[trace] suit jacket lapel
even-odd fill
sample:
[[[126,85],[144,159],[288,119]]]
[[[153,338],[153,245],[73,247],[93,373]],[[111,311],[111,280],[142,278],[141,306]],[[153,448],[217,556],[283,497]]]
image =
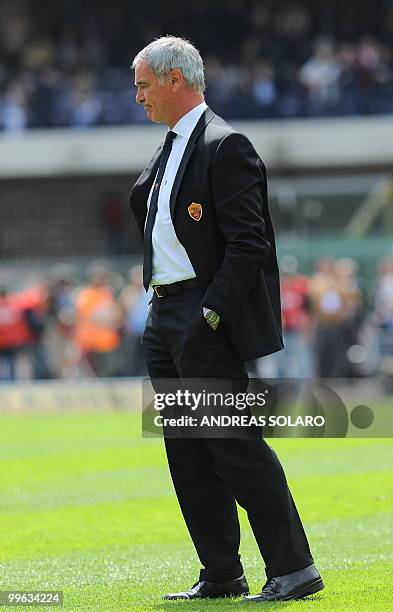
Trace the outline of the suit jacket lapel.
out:
[[[141,231],[143,233],[144,220],[147,213],[147,202],[150,191],[152,185],[158,169],[162,147],[161,145],[156,151],[134,185],[130,197],[130,205],[140,225]],[[191,135],[188,142],[176,175],[170,198],[170,210],[172,219],[173,219],[175,204],[178,192],[187,166],[198,139],[209,123],[215,115],[208,106],[202,115]]]
[[[142,199],[145,203],[147,208],[147,201],[150,190],[158,169],[162,146],[158,147],[158,148],[137,180],[134,185],[131,192],[130,200],[131,208],[133,204],[133,197],[134,193],[138,193],[138,200]]]
[[[174,210],[178,192],[187,166],[198,139],[208,124],[213,118],[215,115],[209,107],[208,107],[202,115],[192,133],[191,134],[178,169],[170,196],[170,210],[172,221],[174,217]]]

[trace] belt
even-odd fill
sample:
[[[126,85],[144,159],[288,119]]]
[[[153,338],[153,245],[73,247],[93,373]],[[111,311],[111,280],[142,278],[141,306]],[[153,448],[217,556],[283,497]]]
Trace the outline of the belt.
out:
[[[191,278],[193,279],[189,279],[165,285],[159,285],[153,286],[154,294],[159,298],[163,298],[181,293],[187,290],[200,285],[196,278]]]

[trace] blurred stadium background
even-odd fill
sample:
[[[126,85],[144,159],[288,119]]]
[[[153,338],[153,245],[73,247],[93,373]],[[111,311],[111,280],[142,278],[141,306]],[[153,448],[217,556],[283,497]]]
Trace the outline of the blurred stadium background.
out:
[[[128,209],[129,190],[163,134],[163,127],[147,125],[143,110],[134,103],[133,75],[129,68],[133,56],[146,42],[163,33],[175,33],[193,39],[206,59],[207,101],[215,111],[247,132],[268,168],[271,208],[277,231],[283,290],[283,309],[287,350],[279,356],[250,366],[250,372],[272,376],[377,377],[391,389],[393,349],[393,54],[393,1],[366,2],[256,1],[248,0],[178,2],[170,0],[137,6],[123,0],[92,2],[20,0],[11,3],[0,0],[0,380],[61,379],[138,376],[145,373],[139,346],[146,304],[140,280],[141,244]]]
[[[137,4],[123,0],[0,1],[0,588],[64,589],[67,610],[162,610],[161,593],[189,585],[199,569],[175,500],[160,441],[141,439],[139,416],[132,410],[140,405],[140,377],[146,373],[139,343],[144,325],[147,299],[141,286],[141,243],[128,208],[130,189],[166,130],[146,123],[143,110],[134,103],[133,73],[128,69],[135,53],[157,35],[174,34],[192,39],[206,60],[207,100],[213,110],[248,134],[268,168],[270,205],[278,240],[286,350],[275,356],[249,364],[250,374],[274,377],[335,377],[361,382],[361,401],[391,401],[393,370],[393,1],[247,0],[156,0]],[[302,610],[387,610],[392,567],[392,520],[391,441],[382,439],[342,440],[275,440],[328,589],[316,601],[302,603]],[[262,568],[244,513],[240,511],[243,530],[242,550],[252,590],[260,589]]]

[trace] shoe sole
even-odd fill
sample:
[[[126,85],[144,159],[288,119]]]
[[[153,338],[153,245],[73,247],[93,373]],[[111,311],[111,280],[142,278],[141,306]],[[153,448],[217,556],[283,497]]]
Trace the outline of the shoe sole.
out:
[[[237,598],[244,597],[248,595],[249,595],[249,591],[245,591],[247,592],[237,593],[233,593],[222,595],[213,596],[199,597],[192,598],[184,597],[178,596],[180,597],[170,597],[166,596],[166,595],[161,598],[164,600],[181,600],[188,601],[186,600],[207,599],[214,599]]]
[[[244,600],[248,603],[261,603],[259,604],[267,603],[293,600],[302,599],[308,596],[316,593],[324,589],[324,584],[321,578],[319,578],[307,586],[302,590],[296,593],[286,597],[274,599],[266,599]]]
[[[285,600],[300,599],[316,593],[324,589],[324,584],[322,580],[323,579],[318,579],[309,585],[302,591],[285,599]]]

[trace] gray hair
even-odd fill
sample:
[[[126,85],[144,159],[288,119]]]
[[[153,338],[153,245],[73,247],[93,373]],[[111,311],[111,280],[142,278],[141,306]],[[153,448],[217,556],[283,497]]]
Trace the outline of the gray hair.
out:
[[[179,69],[182,73],[184,78],[189,87],[202,94],[205,88],[204,68],[202,58],[197,48],[189,41],[180,37],[168,36],[163,36],[153,41],[139,52],[135,57],[132,64],[132,68],[135,68],[137,62],[142,61],[148,65],[151,70],[158,78],[161,86],[172,69]]]

